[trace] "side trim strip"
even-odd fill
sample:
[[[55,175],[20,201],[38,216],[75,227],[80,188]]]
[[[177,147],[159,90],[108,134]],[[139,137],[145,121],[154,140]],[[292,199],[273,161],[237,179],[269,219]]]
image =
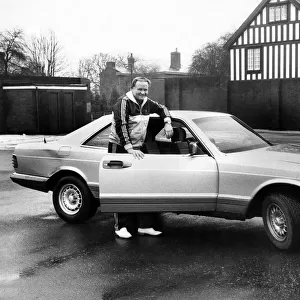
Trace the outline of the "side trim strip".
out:
[[[45,177],[35,176],[31,175],[21,174],[15,172],[9,177],[16,179],[26,180],[30,181],[45,182],[49,179]]]
[[[229,195],[221,194],[223,195],[219,195],[217,202],[218,208],[223,205],[244,206],[247,206],[250,202],[252,198],[247,196],[235,195]]]
[[[124,199],[129,199],[136,200],[141,199],[141,198],[145,200],[162,199],[180,199],[184,202],[185,201],[181,199],[187,198],[190,200],[205,199],[216,199],[218,194],[216,193],[210,193],[206,194],[202,193],[201,194],[195,193],[162,193],[164,194],[158,193],[124,193],[120,194],[116,193],[101,193],[100,195],[100,199],[109,199],[114,200],[120,198],[120,196]]]
[[[221,200],[240,200],[247,201],[251,200],[251,197],[247,196],[235,195],[223,194],[219,194],[218,199]]]

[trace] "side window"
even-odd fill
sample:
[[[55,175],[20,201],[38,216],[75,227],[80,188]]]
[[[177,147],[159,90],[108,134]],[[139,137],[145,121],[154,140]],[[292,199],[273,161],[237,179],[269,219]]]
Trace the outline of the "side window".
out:
[[[178,154],[180,155],[189,154],[189,144],[192,142],[197,142],[193,135],[187,127],[182,122],[173,120],[172,123],[174,134],[171,139],[166,138],[164,130],[164,124],[157,119],[150,120],[148,128],[148,133],[146,143],[147,150],[149,154]],[[204,153],[199,147],[199,154],[204,154]]]
[[[247,71],[249,72],[254,71],[252,72],[259,71],[260,71],[262,66],[261,52],[261,48],[257,47],[259,48],[253,48],[247,49]]]
[[[286,21],[288,18],[288,5],[286,4],[282,4],[284,5],[273,5],[269,7],[269,22],[271,23],[275,22]]]
[[[110,131],[110,126],[108,126],[93,136],[83,144],[87,146],[97,147],[101,147],[108,148],[109,137]]]

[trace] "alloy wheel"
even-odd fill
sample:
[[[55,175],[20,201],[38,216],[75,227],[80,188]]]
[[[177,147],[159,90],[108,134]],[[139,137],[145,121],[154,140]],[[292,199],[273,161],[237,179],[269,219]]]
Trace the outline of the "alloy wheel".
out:
[[[76,185],[72,184],[66,184],[62,186],[62,187],[59,194],[59,204],[61,208],[65,213],[69,215],[73,215],[77,214],[82,206],[83,202],[83,199],[82,194],[80,190]]]
[[[283,212],[279,206],[274,203],[270,204],[267,210],[267,222],[269,229],[271,233],[278,241],[283,242],[287,237],[288,230],[287,225],[287,221],[285,216]]]

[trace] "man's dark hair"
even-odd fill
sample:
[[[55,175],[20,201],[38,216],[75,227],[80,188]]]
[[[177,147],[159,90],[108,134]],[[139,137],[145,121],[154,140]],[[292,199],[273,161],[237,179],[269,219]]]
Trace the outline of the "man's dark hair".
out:
[[[151,82],[148,78],[144,77],[135,77],[132,82],[131,84],[131,88],[133,88],[136,84],[138,81],[143,82],[147,82],[150,87],[151,83]]]

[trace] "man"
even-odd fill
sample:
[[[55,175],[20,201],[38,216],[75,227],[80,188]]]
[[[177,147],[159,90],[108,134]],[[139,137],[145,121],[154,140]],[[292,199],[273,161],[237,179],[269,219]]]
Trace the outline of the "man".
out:
[[[148,89],[151,83],[150,80],[144,77],[137,77],[132,80],[131,90],[119,99],[113,108],[113,117],[109,141],[108,152],[113,153],[131,153],[135,159],[143,159],[144,155],[147,151],[144,145],[149,119],[149,114],[156,113],[163,119],[165,124],[164,128],[167,138],[171,138],[173,134],[173,127],[172,129],[170,114],[166,107],[148,98]],[[138,227],[138,234],[142,235],[146,234],[156,236],[160,235],[162,232],[154,229],[153,224],[156,214],[146,214],[142,213],[136,214],[119,213],[115,215],[115,235],[122,238],[129,238],[136,232],[136,224]]]

